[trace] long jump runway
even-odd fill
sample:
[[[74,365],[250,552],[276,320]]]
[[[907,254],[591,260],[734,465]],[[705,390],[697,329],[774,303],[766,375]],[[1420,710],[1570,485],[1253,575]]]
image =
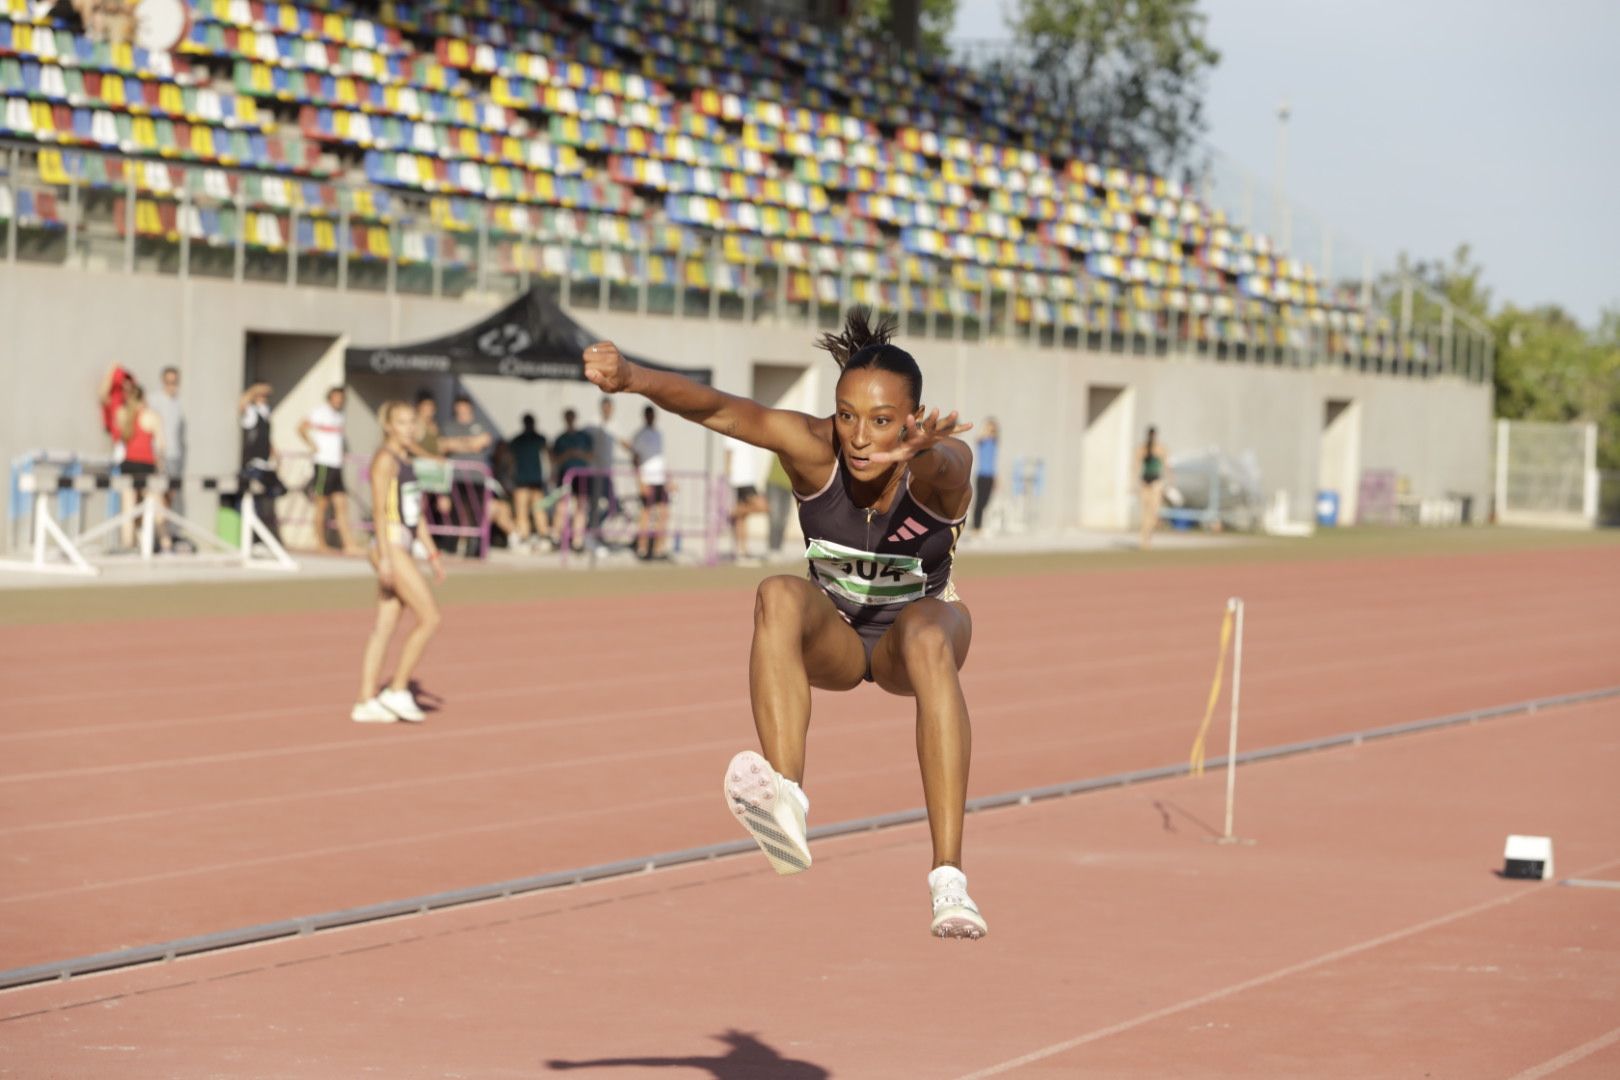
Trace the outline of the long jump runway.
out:
[[[991,920],[991,938],[974,944],[927,937],[921,825],[821,842],[811,872],[782,880],[749,855],[0,994],[0,1056],[16,1076],[534,1077],[559,1073],[620,1078],[692,1075],[737,1080],[1029,1077],[1612,1077],[1620,1065],[1620,892],[1499,879],[1493,872],[1508,831],[1550,833],[1562,874],[1597,877],[1619,873],[1620,703],[1606,700],[1242,767],[1238,830],[1252,845],[1211,844],[1221,808],[1221,776],[1166,781],[983,813],[971,822],[974,888]]]
[[[728,591],[451,607],[421,674],[444,705],[424,726],[368,728],[345,719],[369,617],[365,611],[9,628],[0,632],[9,697],[0,732],[0,967],[16,967],[738,838],[717,797],[719,769],[732,751],[752,743],[745,682],[752,593]],[[1183,761],[1210,682],[1222,604],[1234,592],[1247,599],[1244,746],[1263,746],[1620,683],[1620,560],[1602,550],[988,578],[960,583],[977,621],[965,682],[975,724],[973,796]],[[909,704],[866,688],[848,695],[817,695],[807,783],[817,824],[920,806]],[[976,866],[977,825],[969,824],[967,859]]]
[[[420,675],[443,705],[421,729],[365,729],[346,720],[368,614],[349,612],[7,628],[0,635],[9,699],[0,732],[0,967],[10,968],[740,837],[714,793],[719,763],[751,741],[745,669],[752,592],[695,593],[452,607]],[[974,796],[1183,760],[1209,686],[1221,607],[1230,593],[1248,601],[1243,745],[1264,746],[1620,683],[1620,621],[1611,616],[1620,565],[1608,551],[1564,551],[961,580],[975,617],[975,644],[964,679],[975,722]],[[835,852],[896,849],[905,873],[880,872],[811,921],[778,921],[784,881],[768,899],[737,901],[712,878],[751,874],[747,861],[649,876],[645,886],[676,898],[603,928],[569,929],[568,941],[693,933],[644,913],[684,912],[687,893],[725,929],[758,915],[769,928],[704,963],[738,977],[799,981],[802,971],[773,962],[781,947],[877,919],[898,942],[919,936],[927,841],[916,829],[828,845],[809,878],[823,879]],[[850,695],[816,695],[808,780],[816,824],[919,806],[909,705],[866,688]],[[968,868],[994,923],[990,949],[1010,949],[1023,903],[1042,903],[1041,876],[997,871],[996,823],[1013,812],[969,819]],[[631,1030],[645,1005],[584,980],[579,994]],[[1087,822],[1100,797],[1071,801],[1086,861],[1111,842]],[[1017,996],[1027,1007],[1086,983],[1090,962],[1071,956],[1074,977]],[[12,1013],[38,995],[85,991],[120,975],[3,995]],[[522,901],[528,905],[596,904],[620,885]],[[1476,869],[1496,857],[1506,831],[1538,831],[1516,820],[1468,855]],[[249,949],[140,975],[162,984]],[[1196,827],[1168,802],[1152,815],[1169,837]],[[664,980],[663,959],[651,952],[619,974]],[[702,1043],[714,1025],[692,1037],[698,1057],[755,1050]],[[880,1029],[858,1028],[840,1044],[884,1043]],[[398,933],[378,926],[332,935],[332,942]],[[334,950],[323,937],[261,950]],[[944,1072],[844,1070],[844,1075],[955,1075]],[[747,1068],[718,1075],[818,1075]],[[1324,844],[1316,858],[1337,866],[1342,852]],[[1354,903],[1391,887],[1369,880]],[[515,902],[481,909],[511,919]],[[1243,926],[1265,919],[1225,910]]]

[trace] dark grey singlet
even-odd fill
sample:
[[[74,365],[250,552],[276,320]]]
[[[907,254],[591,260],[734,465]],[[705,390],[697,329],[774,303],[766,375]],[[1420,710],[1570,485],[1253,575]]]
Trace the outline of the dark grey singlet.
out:
[[[823,590],[866,644],[869,664],[871,648],[909,603],[925,597],[955,599],[951,578],[954,549],[967,515],[948,521],[920,505],[911,493],[909,470],[889,511],[870,512],[853,501],[841,463],[836,461],[827,485],[818,494],[799,500],[798,516],[806,541],[809,575]]]

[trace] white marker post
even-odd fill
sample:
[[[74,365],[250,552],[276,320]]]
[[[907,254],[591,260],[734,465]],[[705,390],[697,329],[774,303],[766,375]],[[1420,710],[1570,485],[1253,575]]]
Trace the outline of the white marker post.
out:
[[[1235,784],[1235,773],[1238,739],[1244,619],[1244,604],[1243,599],[1234,597],[1228,600],[1228,610],[1234,613],[1234,645],[1230,702],[1229,743],[1226,764],[1226,799],[1224,832],[1219,842],[1225,844],[1245,842],[1238,839],[1234,834]]]

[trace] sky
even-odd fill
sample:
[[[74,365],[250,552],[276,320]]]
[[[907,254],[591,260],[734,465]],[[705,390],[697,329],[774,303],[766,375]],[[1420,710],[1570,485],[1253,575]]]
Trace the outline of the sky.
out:
[[[1321,223],[1332,235],[1329,253],[1337,268],[1369,256],[1375,275],[1404,252],[1415,258],[1447,258],[1460,244],[1469,243],[1496,305],[1558,303],[1590,327],[1604,308],[1620,304],[1620,2],[1600,0],[1201,0],[1210,40],[1223,56],[1207,83],[1209,137],[1228,175],[1240,167],[1254,178],[1255,225],[1274,233],[1270,192],[1278,172],[1278,105],[1289,104],[1282,186],[1295,210],[1294,248],[1306,261],[1322,265]],[[959,0],[955,39],[1005,39],[1004,0]]]

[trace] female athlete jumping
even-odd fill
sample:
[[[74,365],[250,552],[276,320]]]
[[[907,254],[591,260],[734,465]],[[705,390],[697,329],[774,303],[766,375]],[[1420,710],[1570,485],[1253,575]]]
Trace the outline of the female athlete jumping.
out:
[[[444,581],[444,570],[421,511],[422,496],[409,453],[418,447],[419,429],[417,412],[404,401],[388,401],[378,411],[385,439],[370,463],[375,531],[369,553],[378,581],[377,621],[365,649],[359,701],[353,707],[350,718],[357,722],[423,721],[425,717],[410,691],[410,676],[441,619],[430,587],[413,560],[413,538],[426,551],[438,582]],[[407,636],[389,687],[378,693],[381,667],[391,638],[405,606],[415,615],[416,625]]]
[[[667,372],[649,370],[626,360],[612,343],[595,343],[585,351],[585,376],[603,391],[640,393],[669,412],[777,454],[792,483],[807,544],[809,577],[773,576],[759,585],[750,666],[750,701],[764,756],[746,750],[731,760],[723,783],[728,805],[781,875],[806,870],[811,861],[806,839],[807,800],[801,788],[812,687],[843,692],[871,680],[889,693],[916,698],[916,738],[933,845],[931,932],[940,937],[981,938],[986,923],[968,895],[961,865],[961,835],[970,756],[970,722],[958,675],[971,643],[972,618],[951,584],[952,555],[971,501],[972,451],[954,436],[972,426],[921,408],[922,374],[910,354],[888,343],[895,326],[886,320],[873,328],[867,310],[854,309],[841,335],[824,335],[819,343],[841,367],[834,415],[823,418],[763,406]]]

